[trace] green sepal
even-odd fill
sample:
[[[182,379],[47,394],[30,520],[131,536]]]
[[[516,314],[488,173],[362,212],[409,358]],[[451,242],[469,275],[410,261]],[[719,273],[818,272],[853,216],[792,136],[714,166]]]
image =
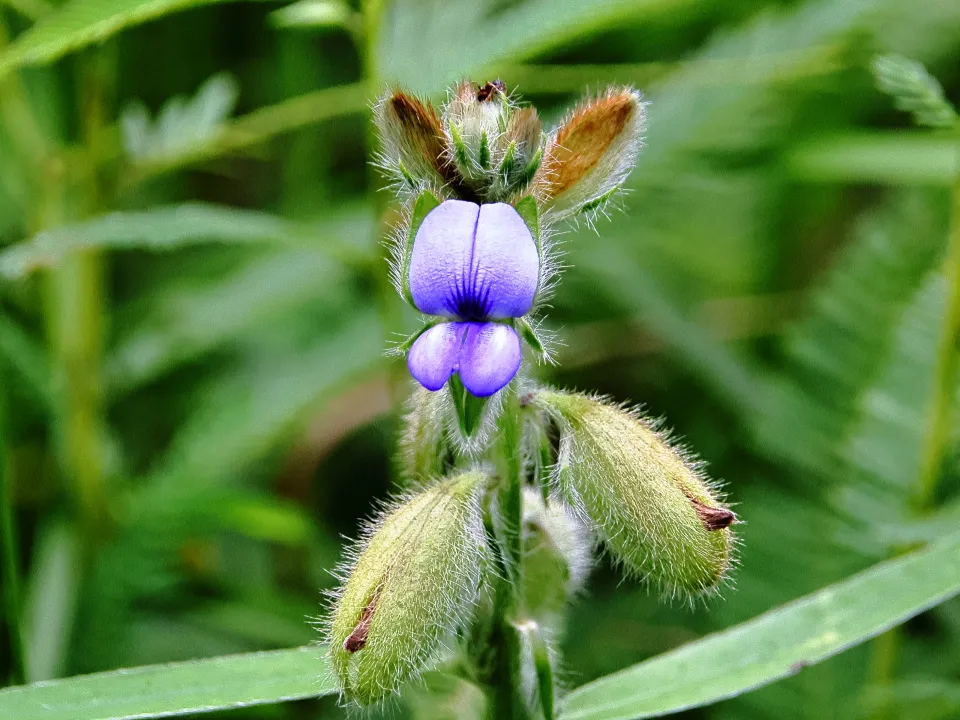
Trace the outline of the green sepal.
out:
[[[469,169],[470,165],[468,151],[461,134],[455,123],[450,123],[449,128],[453,149],[454,161],[459,165],[461,169]]]
[[[538,256],[542,259],[542,251],[540,235],[539,212],[536,200],[533,195],[526,195],[519,200],[514,204],[514,208],[526,224],[532,235],[537,248]]]
[[[476,432],[480,425],[484,409],[489,398],[485,397],[478,397],[469,392],[464,386],[458,374],[454,374],[448,381],[449,388],[457,415],[458,425],[463,436],[469,438]]]
[[[612,188],[601,195],[585,203],[579,208],[578,213],[587,213],[601,208],[621,189],[622,185],[617,185]]]
[[[528,184],[533,178],[539,169],[542,161],[543,153],[542,145],[536,152],[524,169],[519,185],[522,187]]]
[[[440,205],[441,201],[430,191],[423,191],[417,198],[413,207],[410,226],[403,251],[401,270],[401,289],[404,298],[411,306],[415,306],[409,286],[409,269],[415,237],[426,216],[434,209]]]
[[[417,182],[409,171],[403,163],[404,162],[397,160],[397,166],[406,184],[411,188],[417,188]]]
[[[519,334],[522,340],[526,342],[535,352],[542,356],[546,356],[546,351],[534,328],[526,318],[516,318],[514,321],[514,328]]]
[[[549,434],[545,428],[540,434],[538,446],[538,460],[535,471],[535,482],[539,489],[545,507],[550,505],[550,494],[552,478],[550,473],[554,463],[554,451],[550,439]]]
[[[481,132],[478,154],[478,164],[482,170],[488,170],[490,163],[490,150],[488,137],[486,132]]]
[[[531,651],[537,683],[538,696],[544,720],[554,720],[554,674],[548,646],[537,623],[531,620],[526,620],[515,623],[516,629],[528,645]]]
[[[516,169],[517,161],[516,152],[517,154],[517,145],[516,141],[511,141],[506,150],[500,163],[498,170],[500,177],[505,184],[509,184],[511,177]]]
[[[436,325],[447,321],[442,318],[436,318],[427,323],[421,328],[406,338],[403,342],[399,343],[391,353],[395,352],[404,355],[410,350],[417,339],[428,330]]]

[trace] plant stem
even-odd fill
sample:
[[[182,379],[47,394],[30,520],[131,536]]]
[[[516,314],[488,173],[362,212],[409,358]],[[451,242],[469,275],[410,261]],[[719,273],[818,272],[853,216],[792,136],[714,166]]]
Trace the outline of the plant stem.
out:
[[[914,510],[921,514],[928,512],[935,503],[936,488],[945,454],[948,448],[955,388],[957,384],[957,343],[960,338],[960,148],[955,155],[955,168],[956,178],[951,194],[950,227],[943,269],[945,284],[945,303],[935,375],[930,402],[929,421],[913,501]],[[872,647],[871,685],[878,688],[888,688],[895,675],[902,630],[895,626],[878,637]],[[894,714],[888,701],[881,699],[871,715],[872,720],[885,720]]]
[[[498,583],[494,604],[494,624],[491,635],[491,648],[493,661],[491,717],[508,720],[524,720],[533,716],[523,690],[523,640],[517,625],[522,609],[523,554],[522,549],[522,510],[521,415],[515,384],[504,390],[504,407],[498,423],[499,446],[496,458],[499,482],[496,491],[495,516],[493,524],[503,562],[503,576]]]
[[[25,657],[22,630],[22,621],[20,607],[20,587],[19,558],[14,508],[12,465],[8,456],[5,387],[0,386],[0,554],[2,554],[2,566],[0,566],[0,579],[4,594],[4,605],[6,622],[8,629],[12,667],[11,678],[14,684],[25,683]]]
[[[928,428],[916,493],[914,499],[915,508],[921,512],[927,511],[934,503],[937,484],[949,436],[954,396],[957,380],[957,342],[960,337],[960,150],[956,155],[957,175],[952,191],[950,232],[943,271],[946,287],[946,305],[942,324],[939,349]]]

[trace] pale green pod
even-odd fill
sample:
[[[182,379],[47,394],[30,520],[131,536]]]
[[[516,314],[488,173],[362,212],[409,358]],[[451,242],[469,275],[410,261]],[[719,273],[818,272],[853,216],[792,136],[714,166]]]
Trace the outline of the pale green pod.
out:
[[[715,491],[696,463],[669,443],[652,424],[633,412],[593,397],[548,390],[537,392],[534,402],[549,413],[560,425],[561,437],[557,474],[563,496],[593,524],[615,558],[631,571],[661,588],[666,596],[688,596],[714,590],[730,568],[733,539],[729,527],[737,517],[718,500]]]
[[[402,684],[419,673],[440,654],[443,637],[463,626],[469,619],[480,588],[485,539],[479,502],[487,478],[483,474],[471,472],[441,481],[406,500],[370,527],[356,554],[356,560],[332,610],[327,633],[330,661],[344,697],[363,705],[372,704],[399,690]]]

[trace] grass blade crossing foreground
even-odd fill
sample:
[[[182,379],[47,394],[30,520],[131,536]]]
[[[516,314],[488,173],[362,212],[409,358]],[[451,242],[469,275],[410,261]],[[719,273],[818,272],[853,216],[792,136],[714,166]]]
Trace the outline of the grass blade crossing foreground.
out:
[[[960,593],[960,534],[954,534],[920,551],[895,560],[884,562],[862,573],[769,612],[729,630],[720,632],[576,689],[565,700],[561,720],[626,720],[659,716],[732,697],[781,679],[864,641]]]
[[[0,691],[0,717],[21,720],[119,720],[125,718],[163,717],[321,696],[332,693],[325,662],[318,647],[306,646],[289,650],[244,654],[162,665],[146,666],[34,684]]]
[[[960,534],[955,534],[921,551],[876,567],[727,631],[716,634],[577,689],[566,698],[562,720],[623,720],[661,715],[727,698],[775,681],[840,652],[960,593]],[[229,656],[175,664],[140,667],[0,690],[0,716],[28,720],[112,720],[169,716],[325,695],[332,692],[320,652],[316,647]]]

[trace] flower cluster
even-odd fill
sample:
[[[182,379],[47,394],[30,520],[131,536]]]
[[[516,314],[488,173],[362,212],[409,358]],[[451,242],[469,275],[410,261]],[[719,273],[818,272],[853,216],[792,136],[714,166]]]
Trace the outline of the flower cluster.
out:
[[[540,352],[544,345],[526,318],[547,298],[557,266],[550,233],[558,220],[579,214],[591,215],[601,211],[619,189],[640,150],[645,111],[638,92],[627,88],[613,89],[597,99],[579,106],[554,132],[544,133],[535,108],[518,106],[499,80],[480,86],[465,82],[455,89],[441,111],[402,92],[391,93],[376,105],[376,119],[384,145],[379,162],[408,208],[408,222],[397,233],[392,272],[401,295],[433,322],[407,344],[409,369],[416,380],[429,391],[440,391],[452,376],[472,397],[485,398],[497,393],[513,379],[522,363],[522,338]]]
[[[403,473],[415,489],[372,522],[342,569],[343,586],[335,593],[327,627],[330,663],[344,697],[367,706],[390,696],[428,667],[439,667],[484,687],[491,717],[553,717],[555,646],[566,606],[585,581],[596,541],[624,568],[670,597],[689,598],[716,591],[732,563],[734,516],[696,460],[639,413],[599,398],[538,386],[527,377],[515,382],[526,349],[544,355],[544,343],[531,317],[549,294],[558,267],[551,235],[559,220],[600,212],[621,187],[640,150],[646,108],[635,90],[617,87],[576,107],[551,133],[542,131],[536,109],[520,106],[499,82],[458,85],[440,110],[402,92],[390,93],[376,105],[376,119],[383,146],[379,161],[404,204],[404,221],[395,234],[392,275],[400,295],[426,317],[421,329],[400,346],[417,387],[412,397],[398,456]]]

